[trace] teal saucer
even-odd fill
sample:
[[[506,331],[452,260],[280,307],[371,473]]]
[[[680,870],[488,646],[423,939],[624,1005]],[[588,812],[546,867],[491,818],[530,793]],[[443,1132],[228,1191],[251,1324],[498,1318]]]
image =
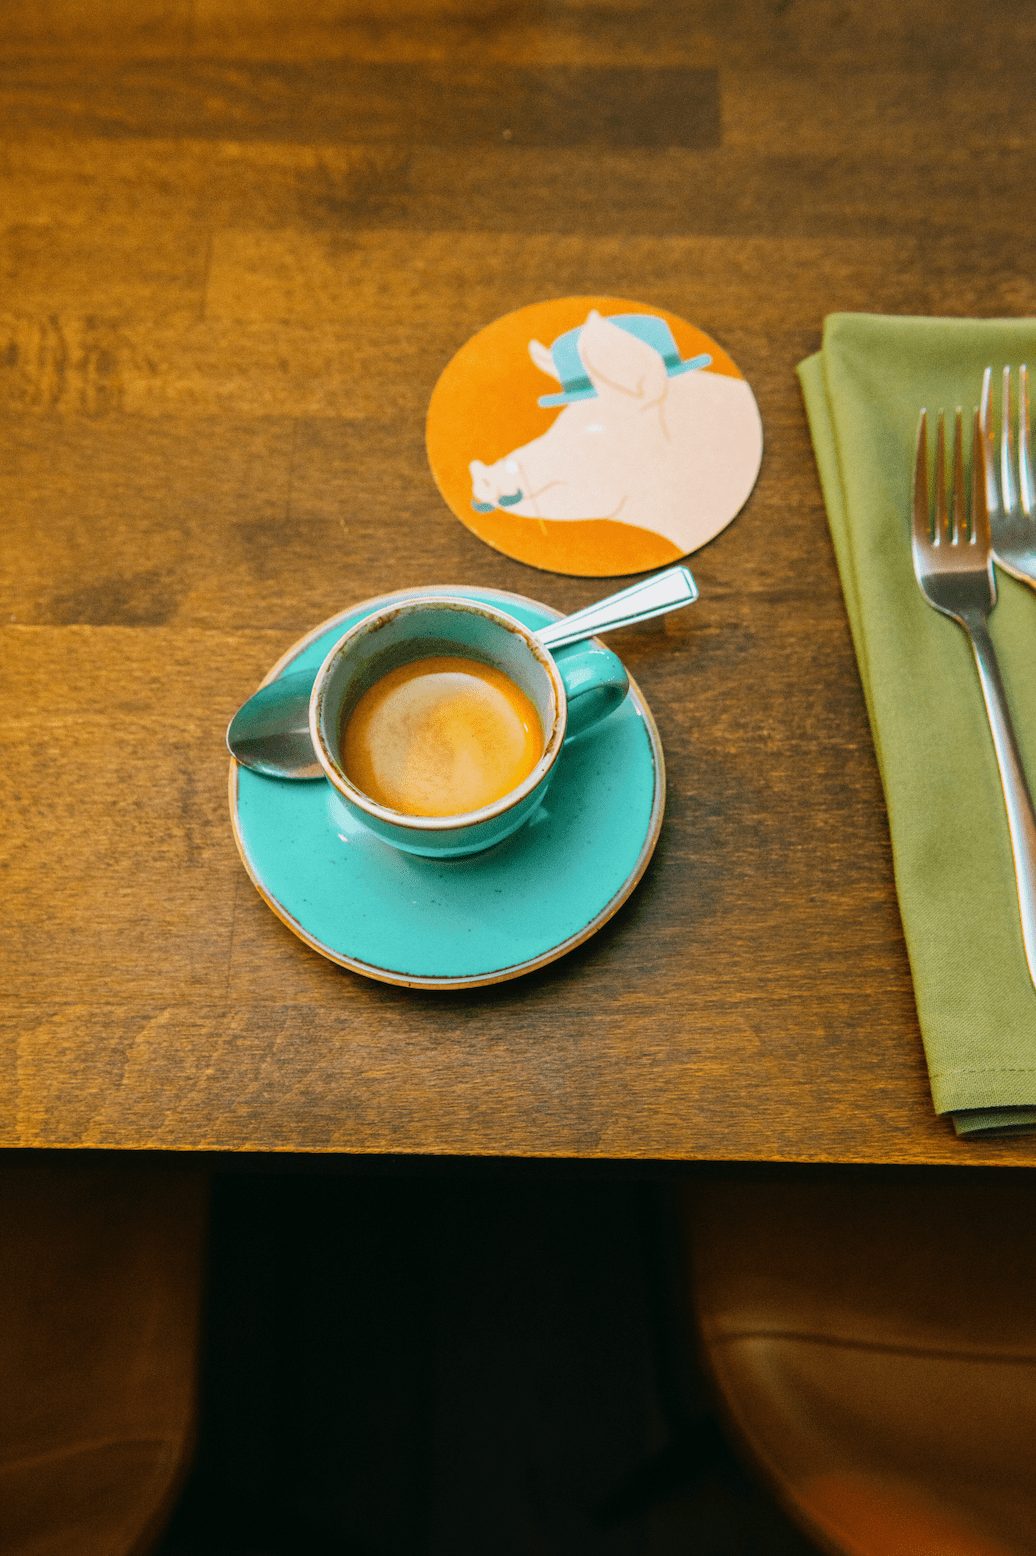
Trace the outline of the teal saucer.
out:
[[[539,968],[581,944],[613,915],[639,881],[658,840],[665,799],[664,763],[658,732],[638,689],[631,680],[629,697],[617,711],[565,746],[545,802],[520,832],[483,853],[447,862],[404,853],[379,840],[348,812],[329,783],[273,780],[231,763],[230,802],[235,837],[246,869],[263,898],[295,934],[326,957],[369,977],[403,986],[451,989],[497,983]],[[350,626],[387,603],[441,590],[414,589],[365,601],[315,628],[275,665],[264,684],[290,671],[319,667],[331,647]],[[515,594],[451,586],[449,592],[499,606],[533,629],[558,618],[559,612]]]

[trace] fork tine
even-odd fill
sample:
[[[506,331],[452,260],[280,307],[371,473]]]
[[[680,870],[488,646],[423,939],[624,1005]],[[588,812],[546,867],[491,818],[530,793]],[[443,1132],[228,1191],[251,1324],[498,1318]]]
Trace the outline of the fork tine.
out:
[[[995,437],[991,422],[990,410],[991,388],[991,366],[984,369],[980,402],[980,419],[984,440],[985,490],[987,514],[997,513],[1000,500],[995,471]]]
[[[949,543],[952,539],[946,493],[945,462],[945,421],[944,414],[941,409],[938,414],[936,438],[935,485],[935,529],[934,540],[937,545]]]
[[[971,538],[978,548],[988,553],[991,547],[991,535],[989,511],[987,497],[988,453],[984,436],[981,411],[977,407],[974,413],[973,436],[973,464],[971,494]]]
[[[1011,366],[1005,366],[1003,370],[1003,382],[1001,410],[1000,486],[1002,506],[1009,513],[1016,511],[1018,504],[1018,493],[1014,461],[1014,438],[1011,417]]]
[[[963,543],[974,538],[974,531],[969,534],[967,522],[967,508],[964,463],[962,409],[958,406],[955,413],[953,459],[951,493],[951,539],[953,543]]]
[[[916,445],[912,508],[912,528],[916,540],[930,542],[931,538],[928,475],[927,409],[922,408]]]
[[[1018,411],[1018,458],[1019,492],[1022,509],[1027,517],[1032,517],[1034,502],[1034,479],[1030,453],[1029,424],[1029,410],[1027,380],[1027,366],[1023,363],[1019,368]]]

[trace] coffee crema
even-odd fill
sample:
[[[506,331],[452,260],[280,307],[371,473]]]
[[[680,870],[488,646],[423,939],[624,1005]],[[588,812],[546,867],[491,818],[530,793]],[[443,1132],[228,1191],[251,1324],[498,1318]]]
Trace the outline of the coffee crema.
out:
[[[390,671],[365,692],[343,723],[340,745],[346,776],[365,796],[390,809],[414,816],[453,816],[480,809],[511,792],[531,773],[543,755],[545,741],[535,705],[505,673],[470,658],[445,656],[419,659]]]

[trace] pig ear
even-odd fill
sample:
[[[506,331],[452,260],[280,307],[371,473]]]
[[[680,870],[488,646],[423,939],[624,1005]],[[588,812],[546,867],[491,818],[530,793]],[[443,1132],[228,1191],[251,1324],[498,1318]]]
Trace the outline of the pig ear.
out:
[[[553,357],[549,349],[536,339],[531,339],[528,344],[529,353],[534,363],[539,369],[561,383],[560,375],[554,363]]]
[[[615,325],[592,309],[578,337],[578,351],[587,373],[598,392],[619,391],[646,404],[657,402],[667,394],[668,378],[665,364],[660,353],[644,341]]]

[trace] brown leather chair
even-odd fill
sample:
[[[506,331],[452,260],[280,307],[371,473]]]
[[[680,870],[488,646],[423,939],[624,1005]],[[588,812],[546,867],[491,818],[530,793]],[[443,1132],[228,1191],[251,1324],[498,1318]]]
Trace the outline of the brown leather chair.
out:
[[[694,1186],[685,1193],[694,1303],[704,1356],[729,1427],[791,1515],[821,1549],[839,1556],[1016,1556],[1036,1552],[1036,1175],[1005,1173],[907,1181],[732,1181]]]
[[[203,1173],[135,1168],[96,1169],[56,1165],[0,1168],[0,1549],[4,1556],[141,1556],[160,1536],[186,1471],[193,1443],[207,1188]]]

